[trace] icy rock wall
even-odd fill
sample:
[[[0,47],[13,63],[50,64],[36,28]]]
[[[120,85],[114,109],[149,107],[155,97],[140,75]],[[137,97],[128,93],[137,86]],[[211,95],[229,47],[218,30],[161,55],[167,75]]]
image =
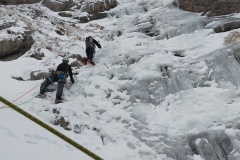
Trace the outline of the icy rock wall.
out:
[[[215,51],[216,52],[210,54],[210,57],[205,60],[205,61],[209,68],[213,71],[211,77],[212,75],[211,79],[213,79],[222,87],[227,87],[227,85],[238,87],[240,86],[240,80],[239,82],[240,76],[240,68],[239,64],[234,55],[235,51],[234,50],[230,50],[224,49],[225,50],[221,50]]]
[[[193,160],[192,156],[197,155],[201,156],[204,160],[236,160],[240,157],[238,156],[234,156],[234,153],[239,151],[238,147],[234,144],[237,141],[239,141],[239,139],[234,139],[237,137],[232,137],[228,135],[223,131],[216,131],[212,130],[198,134],[188,135],[184,137],[180,137],[174,140],[170,141],[165,141],[166,145],[172,146],[168,148],[163,149],[165,150],[164,152],[168,153],[168,156],[173,158],[177,160]],[[184,139],[185,140],[180,140],[180,139]],[[175,143],[178,142],[177,144]]]
[[[179,70],[171,71],[166,68],[162,73],[160,72],[158,76],[152,77],[148,77],[141,79],[137,80],[133,83],[126,83],[126,84],[122,86],[120,90],[127,90],[128,94],[131,95],[131,98],[134,103],[137,99],[147,103],[152,103],[156,105],[160,104],[161,102],[167,95],[176,93],[181,91],[182,90],[186,90],[192,88],[192,85],[190,79],[189,74],[184,71]]]
[[[140,100],[143,102],[158,105],[162,102],[167,95],[177,93],[183,90],[199,87],[208,87],[211,85],[211,81],[216,82],[217,85],[222,88],[233,87],[240,87],[240,68],[239,64],[234,55],[235,50],[227,49],[221,49],[213,52],[199,60],[190,64],[189,67],[175,68],[172,66],[165,66],[159,67],[159,72],[155,76],[151,76],[142,78],[135,79],[133,83],[126,83],[120,87],[120,90],[126,90],[127,94],[131,95],[132,102],[137,102],[135,101]],[[125,74],[130,72],[128,70]]]

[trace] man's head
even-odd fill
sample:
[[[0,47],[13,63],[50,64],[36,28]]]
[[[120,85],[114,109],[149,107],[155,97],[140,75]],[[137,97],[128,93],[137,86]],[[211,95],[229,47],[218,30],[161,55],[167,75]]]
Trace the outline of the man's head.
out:
[[[66,63],[70,62],[69,61],[68,57],[63,57],[62,62]]]

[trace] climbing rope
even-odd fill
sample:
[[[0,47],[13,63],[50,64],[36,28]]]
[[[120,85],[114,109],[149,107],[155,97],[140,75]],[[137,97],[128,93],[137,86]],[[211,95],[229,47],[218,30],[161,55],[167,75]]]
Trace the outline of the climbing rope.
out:
[[[19,97],[16,99],[12,101],[15,102],[29,93],[43,83],[42,81],[41,83],[37,85],[31,89],[30,90]],[[27,103],[33,99],[38,95],[39,95],[39,93],[33,97],[29,100],[25,102],[24,102],[17,105],[21,105]],[[0,108],[0,109],[7,108],[9,107],[5,107],[7,106],[5,105],[1,107]]]
[[[49,131],[65,141],[72,145],[89,156],[96,160],[104,160],[92,152],[82,146],[73,140],[69,138],[63,134],[53,128],[40,120],[30,114],[17,106],[8,101],[2,97],[0,95],[0,101],[4,103],[22,115],[36,123]]]

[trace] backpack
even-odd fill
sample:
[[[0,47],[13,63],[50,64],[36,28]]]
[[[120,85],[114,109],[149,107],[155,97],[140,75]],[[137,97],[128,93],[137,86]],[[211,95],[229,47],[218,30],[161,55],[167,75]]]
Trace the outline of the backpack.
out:
[[[90,35],[89,37],[86,37],[85,44],[86,44],[86,48],[92,47],[96,47],[95,46],[93,42],[93,39]]]

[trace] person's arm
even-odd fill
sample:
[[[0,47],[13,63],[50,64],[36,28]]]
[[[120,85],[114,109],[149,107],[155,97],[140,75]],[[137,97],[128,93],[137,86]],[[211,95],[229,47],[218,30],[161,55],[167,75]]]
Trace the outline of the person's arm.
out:
[[[99,49],[100,47],[101,49],[101,45],[94,39],[93,38],[93,43],[97,45]]]
[[[69,64],[68,68],[68,72],[72,83],[74,83],[74,80],[71,66]]]

